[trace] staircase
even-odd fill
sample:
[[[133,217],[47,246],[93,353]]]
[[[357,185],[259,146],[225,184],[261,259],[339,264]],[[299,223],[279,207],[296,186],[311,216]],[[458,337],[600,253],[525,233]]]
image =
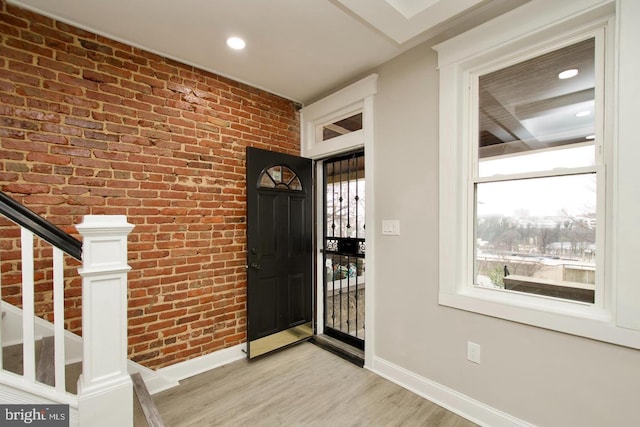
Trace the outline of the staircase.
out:
[[[153,400],[150,395],[140,371],[146,369],[129,360],[129,372],[132,379],[134,392],[133,407],[133,427],[165,427]],[[36,381],[51,386],[55,386],[55,348],[53,336],[45,336],[35,341],[36,359]],[[5,371],[19,376],[23,375],[23,347],[22,343],[5,346],[2,350],[2,358],[1,365]],[[77,358],[67,359],[65,367],[65,391],[72,395],[77,395],[77,383],[82,371],[82,361]],[[72,353],[77,353],[82,345],[82,338],[76,335],[72,335],[65,346],[72,349]],[[10,310],[20,312],[18,308],[11,306]],[[4,321],[3,326],[7,327],[9,322]],[[3,321],[6,317],[6,312],[3,312]],[[0,389],[4,389],[2,383],[0,383]],[[9,306],[4,304],[5,309]]]
[[[54,339],[51,335],[35,341],[36,359],[36,381],[53,387],[55,386],[55,378],[54,351],[55,353]],[[2,349],[2,366],[5,371],[20,376],[24,375],[23,356],[23,344],[16,344],[7,346]],[[82,362],[74,362],[65,364],[65,391],[73,395],[77,394],[77,381],[82,371]]]
[[[84,240],[80,242],[0,192],[0,214],[19,226],[19,237],[21,276],[21,309],[2,300],[1,306],[0,329],[0,404],[58,404],[69,405],[69,425],[74,426],[134,426],[134,403],[133,386],[128,371],[144,370],[127,359],[127,237],[133,226],[127,223],[124,216],[85,216],[82,223],[76,227]],[[83,262],[78,272],[82,278],[82,322],[83,338],[64,330],[64,256],[70,256]],[[53,304],[53,322],[48,322],[35,316],[34,263],[42,264],[42,251],[34,252],[34,235],[51,245]],[[161,420],[157,417],[149,421],[141,421],[135,425],[161,426]],[[2,240],[11,238],[3,235]]]

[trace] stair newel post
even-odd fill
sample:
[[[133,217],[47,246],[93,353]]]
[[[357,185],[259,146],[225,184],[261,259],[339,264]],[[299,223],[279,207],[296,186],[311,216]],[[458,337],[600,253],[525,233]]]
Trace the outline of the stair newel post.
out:
[[[80,425],[103,426],[133,426],[133,406],[132,383],[127,371],[127,274],[130,269],[127,263],[127,237],[134,225],[128,224],[124,215],[90,215],[84,217],[82,223],[76,227],[83,238],[83,264],[79,271],[83,281],[82,318],[83,352],[83,372],[78,382],[79,416]]]

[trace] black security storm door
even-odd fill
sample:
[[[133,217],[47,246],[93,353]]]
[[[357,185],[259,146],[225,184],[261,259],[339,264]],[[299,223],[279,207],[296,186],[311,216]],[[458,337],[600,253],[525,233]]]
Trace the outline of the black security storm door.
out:
[[[365,162],[364,151],[359,151],[324,160],[324,261],[325,272],[324,277],[324,333],[359,348],[364,349],[365,329],[365,252],[366,248],[365,235]]]

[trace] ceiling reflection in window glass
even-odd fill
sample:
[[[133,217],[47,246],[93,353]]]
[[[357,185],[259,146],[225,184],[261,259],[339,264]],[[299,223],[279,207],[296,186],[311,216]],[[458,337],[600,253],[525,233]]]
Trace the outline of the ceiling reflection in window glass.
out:
[[[526,172],[564,167],[590,166],[594,164],[595,104],[595,39],[591,38],[577,43],[479,77],[479,146],[480,176],[514,173],[514,168],[520,172]],[[554,155],[544,154],[551,149],[556,149]],[[572,165],[565,164],[571,159]]]
[[[324,141],[362,129],[362,114],[361,112],[339,120],[332,123],[322,126],[322,141]]]

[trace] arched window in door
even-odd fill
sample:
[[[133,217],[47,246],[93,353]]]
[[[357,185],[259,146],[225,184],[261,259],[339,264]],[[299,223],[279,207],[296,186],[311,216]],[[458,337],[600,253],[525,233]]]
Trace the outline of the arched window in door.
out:
[[[276,165],[264,170],[260,175],[258,182],[258,188],[266,188],[290,190],[295,191],[303,191],[302,185],[300,180],[295,172],[289,168],[283,165]]]

